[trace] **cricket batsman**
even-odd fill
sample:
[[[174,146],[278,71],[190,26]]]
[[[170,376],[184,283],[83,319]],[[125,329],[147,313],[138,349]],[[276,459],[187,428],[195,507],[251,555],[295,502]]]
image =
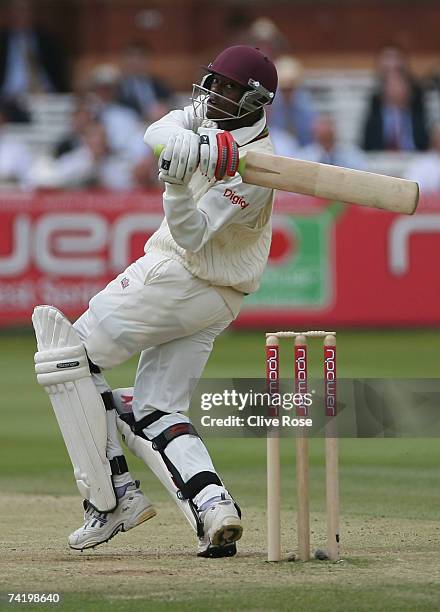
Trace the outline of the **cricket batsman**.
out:
[[[90,300],[89,308],[73,325],[53,306],[36,306],[33,317],[38,347],[35,357],[37,377],[49,395],[73,465],[77,485],[84,500],[84,524],[69,536],[69,546],[80,550],[97,546],[153,517],[157,513],[129,471],[118,434],[118,428],[128,448],[145,462],[171,494],[197,535],[199,557],[233,556],[242,533],[240,509],[216,471],[206,447],[186,414],[195,383],[200,378],[217,336],[237,317],[245,295],[256,292],[270,252],[273,190],[243,183],[237,171],[238,158],[250,150],[273,153],[266,123],[265,107],[274,100],[278,77],[273,62],[259,50],[245,45],[225,49],[208,67],[200,85],[193,85],[192,105],[173,111],[146,129],[145,142],[160,152],[159,177],[164,183],[163,206],[165,216],[159,228],[146,243],[143,255]],[[136,353],[141,353],[133,389],[112,392],[101,371],[117,366]]]

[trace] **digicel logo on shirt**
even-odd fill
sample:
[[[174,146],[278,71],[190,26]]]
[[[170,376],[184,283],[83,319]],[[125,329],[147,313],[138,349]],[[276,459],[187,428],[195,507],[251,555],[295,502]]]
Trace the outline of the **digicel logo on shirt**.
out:
[[[232,204],[237,205],[238,205],[243,209],[247,207],[250,203],[246,202],[246,201],[243,197],[231,190],[231,189],[227,188],[224,192],[223,196],[231,200]]]

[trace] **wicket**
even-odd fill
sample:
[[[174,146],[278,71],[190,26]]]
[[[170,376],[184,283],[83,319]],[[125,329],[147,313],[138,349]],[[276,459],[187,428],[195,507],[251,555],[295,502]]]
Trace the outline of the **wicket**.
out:
[[[326,430],[325,443],[327,534],[327,555],[329,559],[335,561],[339,559],[339,492],[338,459],[338,441],[335,421],[332,417],[336,416],[336,332],[316,331],[300,332],[286,331],[266,333],[266,374],[268,393],[279,393],[279,339],[294,338],[294,385],[295,393],[306,394],[308,385],[307,366],[307,339],[312,338],[323,338],[323,362],[324,370]],[[281,484],[280,461],[280,437],[274,432],[267,436],[267,502],[268,524],[268,561],[281,561]],[[310,560],[310,520],[309,497],[309,460],[308,437],[300,432],[296,440],[297,523],[298,553],[299,560],[306,561]],[[296,417],[308,417],[308,407],[303,404],[296,407]],[[278,416],[278,407],[271,406],[269,412],[270,416]]]

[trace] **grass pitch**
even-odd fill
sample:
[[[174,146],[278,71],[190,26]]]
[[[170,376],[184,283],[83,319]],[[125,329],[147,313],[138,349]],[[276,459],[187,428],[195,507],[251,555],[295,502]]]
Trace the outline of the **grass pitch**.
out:
[[[341,440],[341,515],[342,561],[336,564],[325,562],[268,564],[266,560],[265,495],[265,444],[263,440],[211,439],[207,442],[218,470],[243,509],[245,530],[236,558],[220,560],[196,559],[194,536],[164,490],[138,461],[129,460],[130,467],[158,508],[158,517],[88,553],[68,550],[65,537],[82,522],[82,512],[69,461],[46,394],[35,382],[32,359],[35,347],[31,333],[0,335],[1,356],[0,501],[1,530],[0,535],[0,609],[11,609],[5,593],[18,592],[60,592],[62,600],[55,609],[70,610],[254,610],[284,610],[411,611],[440,609],[440,563],[439,480],[440,446],[437,439],[413,439]],[[439,368],[438,345],[434,331],[396,332],[339,332],[338,337],[338,374],[342,377],[437,377]],[[265,367],[263,334],[230,332],[219,339],[205,373],[206,377],[261,376]],[[315,547],[325,547],[323,440],[311,440],[311,508],[312,542]],[[289,440],[282,440],[283,499],[283,544],[285,556],[295,549],[295,516],[294,449]],[[113,386],[128,386],[132,381],[136,362],[132,361],[107,376]],[[310,354],[311,375],[321,374],[320,347]],[[287,377],[292,368],[291,357],[284,347],[282,374]],[[30,604],[14,604],[27,609],[35,607]],[[40,604],[37,609],[54,609]]]

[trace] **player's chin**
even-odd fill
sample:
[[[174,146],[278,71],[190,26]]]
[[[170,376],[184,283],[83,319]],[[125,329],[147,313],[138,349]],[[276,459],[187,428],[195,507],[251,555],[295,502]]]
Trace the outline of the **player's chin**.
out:
[[[206,116],[208,119],[217,120],[222,118],[222,115],[224,118],[224,114],[219,111],[219,109],[208,106],[206,110]]]
[[[216,106],[210,105],[208,105],[206,109],[206,118],[219,121],[229,117],[228,112],[225,111],[221,108]]]

